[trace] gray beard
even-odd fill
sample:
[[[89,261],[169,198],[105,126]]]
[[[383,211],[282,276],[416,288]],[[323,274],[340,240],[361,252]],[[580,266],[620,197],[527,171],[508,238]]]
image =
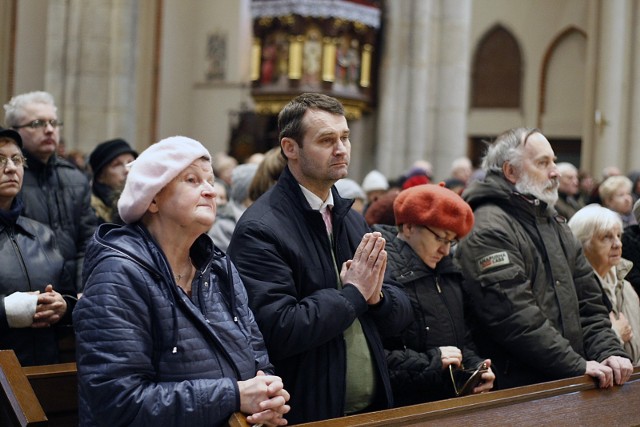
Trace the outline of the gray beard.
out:
[[[547,204],[549,208],[553,207],[556,203],[558,199],[558,185],[559,183],[557,179],[551,179],[546,181],[543,185],[539,185],[532,181],[527,174],[523,174],[519,181],[515,184],[515,188],[519,193],[533,196]]]

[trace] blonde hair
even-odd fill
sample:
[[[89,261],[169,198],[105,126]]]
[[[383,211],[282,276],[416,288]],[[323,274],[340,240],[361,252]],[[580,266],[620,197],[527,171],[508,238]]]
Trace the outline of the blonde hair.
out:
[[[618,190],[626,188],[626,191],[630,193],[632,188],[633,183],[631,181],[628,177],[621,175],[617,176],[612,176],[606,179],[602,182],[598,188],[598,193],[600,197],[603,202],[607,202],[614,194]]]

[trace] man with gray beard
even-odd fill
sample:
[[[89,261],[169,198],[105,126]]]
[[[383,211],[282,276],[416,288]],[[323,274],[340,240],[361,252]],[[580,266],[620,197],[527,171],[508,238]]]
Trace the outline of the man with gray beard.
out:
[[[489,146],[482,166],[486,173],[485,181],[472,183],[462,196],[474,208],[475,222],[473,230],[459,245],[456,256],[462,267],[465,278],[463,287],[469,299],[470,323],[480,353],[492,359],[497,388],[506,388],[586,374],[596,378],[602,388],[625,383],[633,372],[632,364],[611,327],[602,292],[580,245],[573,236],[563,217],[558,216],[554,208],[558,195],[559,176],[551,143],[537,129],[517,128],[504,132]]]

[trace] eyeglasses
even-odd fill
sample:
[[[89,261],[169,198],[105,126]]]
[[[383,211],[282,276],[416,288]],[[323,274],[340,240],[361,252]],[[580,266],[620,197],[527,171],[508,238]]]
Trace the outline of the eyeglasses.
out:
[[[449,244],[451,248],[458,244],[458,240],[457,239],[449,240],[445,238],[440,236],[427,226],[425,225],[422,226],[434,235],[436,240],[439,244],[445,245]]]
[[[18,129],[28,127],[32,129],[46,128],[47,125],[51,125],[54,129],[63,126],[63,121],[54,119],[48,120],[36,119],[26,124],[17,126],[13,126],[14,129]]]
[[[4,156],[0,155],[0,169],[4,170],[8,164],[9,160],[17,167],[25,166],[26,162],[26,158],[20,154],[17,154],[9,158],[9,157]]]

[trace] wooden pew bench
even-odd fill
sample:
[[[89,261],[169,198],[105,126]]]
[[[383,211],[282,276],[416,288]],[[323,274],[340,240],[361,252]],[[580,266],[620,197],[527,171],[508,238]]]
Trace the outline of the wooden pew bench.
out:
[[[505,390],[340,418],[299,425],[306,427],[354,427],[375,426],[380,427],[405,426],[500,425],[535,426],[539,425],[622,426],[640,425],[640,366],[634,372],[629,382],[623,386],[604,390],[598,389],[593,380],[586,376],[566,379]],[[77,375],[75,362],[35,367],[21,367],[13,351],[0,351],[0,426],[77,426]],[[229,427],[248,427],[245,417],[237,412],[229,420]]]

